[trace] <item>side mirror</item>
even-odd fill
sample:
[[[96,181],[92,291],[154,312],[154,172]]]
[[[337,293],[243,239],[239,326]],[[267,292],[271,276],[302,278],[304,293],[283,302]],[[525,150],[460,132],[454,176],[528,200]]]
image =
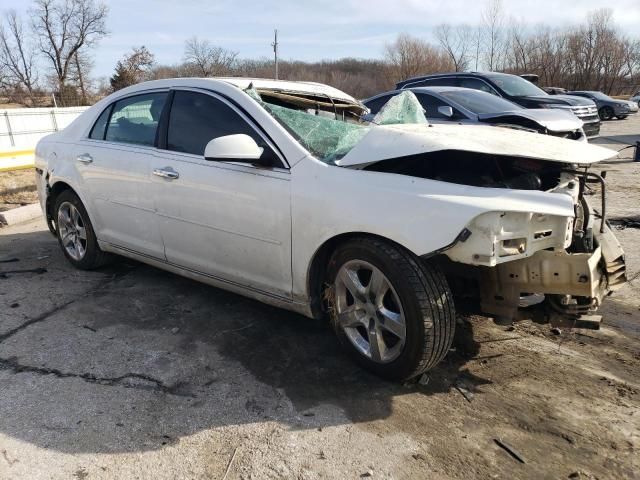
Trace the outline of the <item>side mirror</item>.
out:
[[[452,118],[454,114],[453,110],[451,106],[439,106],[437,110],[441,114],[449,118]]]
[[[257,144],[253,138],[245,134],[233,134],[212,139],[206,146],[204,156],[206,160],[217,161],[233,161],[251,163],[259,163],[258,161],[261,157],[264,149]]]

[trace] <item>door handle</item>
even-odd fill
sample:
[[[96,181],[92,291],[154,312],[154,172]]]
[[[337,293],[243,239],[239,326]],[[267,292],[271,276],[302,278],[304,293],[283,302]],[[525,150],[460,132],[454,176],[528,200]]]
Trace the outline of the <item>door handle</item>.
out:
[[[93,159],[91,155],[87,153],[80,155],[77,158],[78,161],[87,164],[89,164],[93,162]]]
[[[159,169],[155,169],[153,170],[153,174],[162,178],[175,179],[179,178],[179,173],[174,170],[167,167],[168,168]]]

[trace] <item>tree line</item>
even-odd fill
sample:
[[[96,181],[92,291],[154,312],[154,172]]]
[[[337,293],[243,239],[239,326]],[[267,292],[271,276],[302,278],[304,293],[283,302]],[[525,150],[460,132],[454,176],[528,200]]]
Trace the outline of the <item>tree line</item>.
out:
[[[579,89],[600,90],[610,94],[633,93],[640,88],[640,39],[625,36],[613,21],[611,9],[601,9],[587,13],[582,23],[560,29],[539,25],[534,28],[512,19],[505,10],[501,0],[487,0],[478,25],[440,24],[432,30],[433,42],[403,32],[385,46],[379,59],[346,58],[313,62],[287,60],[279,62],[279,78],[327,83],[360,99],[392,88],[395,82],[416,75],[450,71],[491,70],[518,74],[531,73],[539,75],[541,85]],[[0,97],[29,106],[38,106],[54,101],[61,106],[89,104],[108,93],[145,80],[190,76],[241,76],[273,78],[275,65],[271,59],[242,59],[239,52],[222,48],[208,39],[191,38],[185,42],[183,57],[173,65],[159,64],[150,50],[144,46],[134,47],[118,61],[109,79],[96,79],[92,74],[92,54],[97,45],[108,34],[107,25],[108,8],[102,0],[33,0],[29,13],[30,21],[26,22],[14,11],[5,12],[0,25]]]

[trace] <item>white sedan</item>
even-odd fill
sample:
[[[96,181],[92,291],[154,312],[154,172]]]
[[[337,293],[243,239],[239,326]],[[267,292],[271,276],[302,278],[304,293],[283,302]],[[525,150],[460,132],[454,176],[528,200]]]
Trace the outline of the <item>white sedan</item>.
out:
[[[329,316],[342,345],[365,367],[387,378],[409,380],[437,364],[451,348],[457,313],[482,313],[503,322],[536,317],[582,326],[598,327],[594,314],[603,298],[626,279],[623,251],[604,221],[604,196],[600,214],[595,214],[583,195],[586,182],[599,179],[588,167],[615,154],[611,150],[558,138],[489,126],[429,125],[407,96],[400,105],[390,101],[382,126],[360,121],[367,109],[352,97],[331,87],[313,83],[225,78],[221,79],[173,79],[147,82],[116,92],[94,105],[63,131],[44,138],[36,149],[36,173],[42,208],[66,258],[79,269],[97,268],[118,254],[312,317]],[[412,124],[402,123],[409,108]]]

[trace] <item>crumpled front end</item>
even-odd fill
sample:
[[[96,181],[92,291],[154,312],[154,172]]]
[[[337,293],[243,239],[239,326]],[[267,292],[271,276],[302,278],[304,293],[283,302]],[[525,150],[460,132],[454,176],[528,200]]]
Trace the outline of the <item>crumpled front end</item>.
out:
[[[575,200],[575,217],[552,216],[533,213],[493,212],[482,214],[471,222],[452,247],[444,252],[447,258],[443,265],[451,277],[454,291],[463,292],[460,297],[471,296],[464,282],[473,277],[477,285],[476,297],[480,313],[491,316],[504,323],[526,318],[541,319],[555,325],[582,328],[599,328],[601,317],[596,314],[605,297],[623,285],[627,280],[625,259],[622,247],[603,217],[606,210],[605,195],[602,191],[598,208],[591,207],[585,197],[586,183],[596,180],[604,190],[604,180],[597,175],[578,171],[567,171],[562,174],[563,181],[549,193],[570,193]]]
[[[604,298],[611,292],[622,286],[626,281],[626,268],[623,251],[618,241],[608,226],[604,226],[604,232],[597,231],[594,235],[594,250],[590,252],[575,252],[568,250],[540,250],[530,257],[501,264],[494,268],[483,269],[480,273],[481,312],[509,321],[530,317],[528,307],[540,302],[540,307],[544,307],[543,315],[553,324],[581,328],[598,328],[602,317],[595,315]]]

